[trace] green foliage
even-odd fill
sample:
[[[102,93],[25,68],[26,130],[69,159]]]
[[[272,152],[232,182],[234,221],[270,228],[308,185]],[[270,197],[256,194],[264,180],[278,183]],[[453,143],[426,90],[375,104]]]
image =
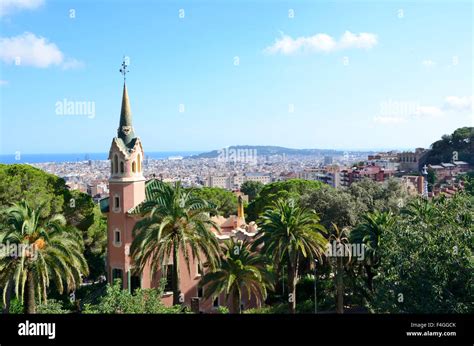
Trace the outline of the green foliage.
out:
[[[88,275],[88,266],[82,254],[82,239],[76,230],[67,228],[65,219],[60,213],[48,218],[41,217],[44,213],[42,207],[32,208],[24,201],[6,210],[8,228],[0,230],[0,240],[5,243],[27,246],[20,256],[15,257],[5,253],[0,254],[0,287],[4,287],[4,302],[7,290],[11,287],[15,287],[15,294],[25,305],[26,312],[31,313],[35,312],[36,297],[39,302],[45,301],[47,297],[47,290],[52,282],[60,294],[65,289],[72,290],[82,282],[81,275]]]
[[[9,312],[11,314],[23,314],[24,310],[24,307],[22,303],[19,299],[15,298],[13,298],[12,300],[11,298]]]
[[[196,196],[192,190],[183,188],[179,182],[173,186],[159,182],[153,192],[155,198],[144,203],[142,210],[142,219],[137,222],[133,231],[134,238],[130,250],[136,266],[141,273],[151,261],[151,270],[152,274],[163,268],[162,266],[167,266],[171,257],[173,261],[172,283],[174,304],[178,304],[180,295],[179,254],[182,253],[189,273],[192,258],[201,265],[206,261],[211,270],[215,268],[219,260],[219,242],[211,230],[211,227],[218,229],[217,225],[209,218],[208,214],[212,209],[205,200]]]
[[[378,312],[437,313],[474,313],[473,303],[474,299],[474,280],[472,275],[474,268],[472,258],[474,250],[473,237],[474,226],[473,219],[473,205],[465,195],[459,194],[452,198],[437,198],[431,201],[419,199],[412,201],[403,212],[394,227],[386,229],[382,234],[379,248],[380,258],[379,275],[374,279],[375,293],[370,305],[372,309]]]
[[[354,183],[348,188],[348,192],[359,202],[358,206],[360,213],[371,212],[376,210],[383,211],[397,211],[399,208],[399,203],[407,198],[407,197],[400,183],[393,179],[389,179],[386,183],[379,183],[369,179],[364,179],[355,183]]]
[[[20,164],[8,165],[0,164],[0,210],[11,206],[11,204],[25,201],[33,208],[42,206],[42,218],[63,212],[69,228],[74,227],[81,231],[84,242],[84,255],[90,267],[90,276],[93,280],[105,273],[105,253],[107,237],[106,220],[90,196],[75,190],[69,191],[63,179],[26,164]]]
[[[265,300],[267,295],[267,287],[272,287],[271,279],[266,267],[270,262],[264,257],[251,251],[249,243],[236,240],[235,238],[231,238],[222,244],[222,255],[219,267],[214,271],[207,272],[202,279],[201,284],[204,286],[205,298],[214,298],[225,292],[226,299],[232,297],[232,313],[240,313],[241,309],[242,293],[246,293],[247,297],[255,297],[256,301],[260,302]]]
[[[249,202],[253,201],[258,195],[263,188],[264,184],[260,182],[256,181],[246,181],[241,185],[240,190],[242,192],[249,197]]]
[[[312,210],[300,207],[295,200],[291,199],[290,200],[278,199],[271,208],[267,209],[259,221],[261,228],[253,244],[255,250],[261,246],[261,251],[273,261],[278,268],[277,273],[285,263],[287,267],[288,278],[287,282],[289,297],[289,310],[294,313],[296,308],[296,287],[299,270],[302,260],[307,260],[310,264],[317,258],[321,259],[326,247],[327,241],[324,237],[326,230],[319,222],[320,220],[317,214]]]
[[[427,163],[434,164],[438,164],[442,162],[451,162],[453,159],[453,153],[457,152],[459,160],[468,162],[470,165],[474,165],[474,127],[463,127],[456,130],[450,135],[445,135],[439,140],[435,142],[431,145],[431,149],[426,158]]]
[[[292,199],[299,201],[302,196],[311,192],[311,191],[320,189],[323,183],[316,181],[311,181],[299,179],[292,179],[280,182],[276,182],[265,185],[260,192],[258,197],[247,206],[247,213],[249,221],[256,221],[260,215],[274,203],[278,199]]]
[[[212,216],[217,215],[221,215],[225,217],[228,217],[237,213],[237,206],[238,204],[236,195],[230,191],[221,188],[213,187],[202,187],[204,188],[194,189],[193,194],[198,197],[202,199],[215,206],[216,210],[212,210],[211,213]]]
[[[25,164],[16,164],[10,165],[0,164],[0,209],[8,208],[13,203],[19,202],[25,200],[33,209],[43,205],[42,213],[42,217],[62,212],[64,203],[64,197],[68,191],[63,180],[54,175],[46,173],[41,170]]]
[[[222,314],[229,314],[229,308],[224,306],[219,306],[217,309],[217,313]]]
[[[157,314],[170,314],[182,312],[182,306],[165,307],[162,302],[163,286],[155,289],[137,289],[133,294],[128,291],[122,289],[121,281],[118,279],[114,281],[113,285],[107,285],[106,294],[100,299],[99,304],[95,305],[88,303],[84,305],[83,313],[89,314],[93,313],[112,314],[146,314],[150,313]]]
[[[355,227],[365,213],[377,210],[386,211],[392,211],[396,212],[399,208],[400,201],[403,203],[407,197],[400,183],[390,178],[385,184],[378,183],[368,179],[365,179],[359,182],[354,183],[347,189],[335,189],[328,185],[324,185],[319,189],[313,190],[302,197],[302,205],[315,210],[321,218],[321,222],[326,228],[330,228],[333,223],[341,228],[346,227]]]
[[[433,186],[435,185],[437,181],[437,177],[436,173],[433,169],[429,168],[427,171],[427,179],[429,192],[433,190]]]
[[[361,210],[367,209],[365,205],[364,205],[345,190],[336,189],[328,185],[324,185],[319,189],[314,190],[303,196],[302,203],[305,207],[314,209],[321,218],[321,224],[328,228],[334,223],[340,227],[353,226],[357,223]]]
[[[49,300],[38,305],[37,309],[37,313],[40,314],[64,314],[72,312],[68,310],[63,307],[63,303],[60,301],[53,299],[47,299]]]
[[[90,196],[77,190],[67,191],[65,195],[64,214],[69,223],[81,231],[84,243],[84,255],[89,265],[90,271],[89,279],[95,280],[101,275],[105,275],[105,253],[107,245],[107,224],[106,217],[101,212],[99,206],[95,204]]]

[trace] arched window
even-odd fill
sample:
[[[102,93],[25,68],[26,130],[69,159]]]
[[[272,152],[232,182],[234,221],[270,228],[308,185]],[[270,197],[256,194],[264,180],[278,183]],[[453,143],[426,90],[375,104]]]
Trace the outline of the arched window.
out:
[[[137,156],[138,168],[138,172],[141,172],[141,156],[139,153]]]
[[[113,161],[111,161],[111,169],[110,173],[113,174],[114,170],[113,172]]]
[[[132,163],[132,172],[135,173],[136,173],[136,163],[134,160]]]
[[[117,172],[118,174],[118,157],[115,153],[114,157],[114,161],[113,166],[116,174]]]
[[[123,175],[124,171],[124,164],[122,160],[120,163],[120,173],[122,173]]]

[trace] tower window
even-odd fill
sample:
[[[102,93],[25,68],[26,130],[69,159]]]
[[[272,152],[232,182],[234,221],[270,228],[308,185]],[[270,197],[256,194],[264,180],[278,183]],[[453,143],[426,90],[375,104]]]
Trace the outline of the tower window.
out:
[[[217,308],[218,306],[219,308],[219,297],[216,297],[213,302],[213,307]]]
[[[200,298],[204,297],[203,296],[203,287],[200,285],[198,285],[197,288],[197,296]]]
[[[121,234],[120,230],[115,230],[114,233],[114,242],[116,245],[120,245],[121,243]]]
[[[132,172],[135,173],[136,173],[136,163],[134,160],[132,163]]]
[[[122,173],[123,175],[124,171],[124,164],[122,160],[120,163],[120,173]]]
[[[164,290],[165,292],[169,292],[173,290],[172,287],[173,268],[173,264],[169,264],[166,269],[166,282]]]
[[[138,172],[141,172],[141,156],[139,153],[137,157],[138,168]]]
[[[111,172],[109,173],[113,174],[113,160],[111,163]]]
[[[120,207],[120,198],[117,196],[115,196],[114,199],[114,207],[115,209],[119,209]]]
[[[114,162],[113,166],[116,174],[117,172],[118,174],[118,156],[116,155],[114,155]]]
[[[123,273],[122,269],[121,269],[116,268],[112,269],[112,281],[115,281],[117,279],[123,280]]]

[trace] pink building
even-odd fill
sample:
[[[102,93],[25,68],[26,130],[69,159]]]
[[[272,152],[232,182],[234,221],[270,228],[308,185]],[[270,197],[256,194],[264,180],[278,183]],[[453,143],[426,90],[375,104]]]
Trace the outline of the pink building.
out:
[[[107,278],[110,283],[117,278],[122,279],[124,289],[147,288],[157,287],[164,272],[163,268],[152,276],[148,266],[141,274],[134,271],[132,258],[130,256],[130,246],[133,240],[132,231],[140,215],[133,212],[149,197],[156,179],[145,181],[142,169],[142,164],[144,153],[141,141],[135,134],[127,89],[124,83],[119,129],[116,136],[112,141],[109,156],[111,166],[109,182],[109,198],[101,201],[102,210],[108,215]],[[197,261],[191,263],[191,268],[189,272],[181,253],[180,264],[180,287],[182,294],[183,304],[192,307],[195,311],[206,312],[213,312],[221,305],[230,306],[232,301],[226,301],[223,294],[214,301],[203,299],[203,288],[199,285],[203,269],[198,268]],[[227,219],[216,219],[225,231],[220,234],[215,232],[217,238],[223,240],[235,236],[239,239],[250,238],[255,234],[256,228],[254,224],[246,226],[243,214],[243,206],[241,202],[237,215]],[[173,294],[170,288],[172,270],[168,267],[167,288],[163,300],[166,305],[171,305],[173,301]],[[256,302],[243,296],[243,308],[256,307]]]

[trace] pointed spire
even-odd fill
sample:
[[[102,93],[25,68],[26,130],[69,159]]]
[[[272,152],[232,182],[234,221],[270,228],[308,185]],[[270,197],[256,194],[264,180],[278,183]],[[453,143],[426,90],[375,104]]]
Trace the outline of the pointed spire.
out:
[[[132,126],[132,117],[129,99],[126,85],[124,82],[123,92],[122,103],[120,119],[120,127],[125,126]]]
[[[118,129],[118,137],[122,139],[126,146],[135,138],[134,130],[132,123],[132,115],[129,100],[126,84],[126,75],[129,71],[128,70],[129,62],[129,58],[124,56],[120,71],[124,78],[124,82],[122,103],[119,128]]]
[[[126,84],[124,83],[123,91],[122,104],[120,118],[120,122],[118,130],[118,137],[122,139],[126,145],[130,143],[135,136],[133,127],[132,122],[132,116],[129,99]]]

